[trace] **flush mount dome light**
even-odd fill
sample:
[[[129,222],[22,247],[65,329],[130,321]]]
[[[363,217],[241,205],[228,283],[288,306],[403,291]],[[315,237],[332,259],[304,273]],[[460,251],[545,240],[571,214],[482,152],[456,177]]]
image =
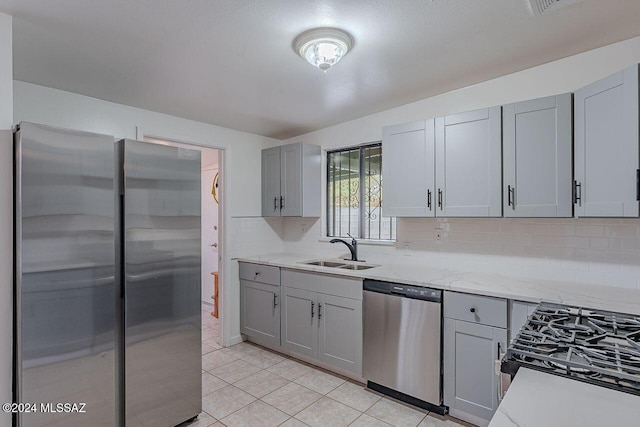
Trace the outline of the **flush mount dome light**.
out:
[[[341,60],[353,46],[353,39],[350,34],[340,29],[334,28],[316,28],[304,32],[296,37],[293,44],[294,50],[298,53],[311,64],[319,68],[326,74],[327,70]]]

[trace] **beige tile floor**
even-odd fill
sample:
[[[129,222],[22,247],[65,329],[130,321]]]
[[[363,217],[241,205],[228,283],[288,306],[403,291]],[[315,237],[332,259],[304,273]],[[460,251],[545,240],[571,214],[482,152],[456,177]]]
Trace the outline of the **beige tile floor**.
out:
[[[202,326],[202,365],[203,413],[188,427],[202,427],[215,426],[240,427],[278,426],[289,427],[307,426],[338,427],[342,426],[363,427],[405,426],[410,427],[452,427],[464,425],[447,417],[443,418],[404,404],[365,389],[363,385],[253,344],[242,343],[226,348],[217,345],[218,321],[210,315],[211,306],[203,305]]]

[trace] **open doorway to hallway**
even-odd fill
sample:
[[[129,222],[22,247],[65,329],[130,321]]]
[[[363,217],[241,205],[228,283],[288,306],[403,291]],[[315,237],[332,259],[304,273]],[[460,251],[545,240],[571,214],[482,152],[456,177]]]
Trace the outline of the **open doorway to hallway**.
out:
[[[202,352],[205,354],[221,347],[219,343],[220,309],[220,288],[222,283],[221,260],[221,249],[220,244],[222,232],[222,224],[221,217],[223,198],[221,182],[221,167],[222,150],[169,140],[152,137],[144,137],[144,141],[158,144],[176,146],[201,151],[201,293],[202,319]]]

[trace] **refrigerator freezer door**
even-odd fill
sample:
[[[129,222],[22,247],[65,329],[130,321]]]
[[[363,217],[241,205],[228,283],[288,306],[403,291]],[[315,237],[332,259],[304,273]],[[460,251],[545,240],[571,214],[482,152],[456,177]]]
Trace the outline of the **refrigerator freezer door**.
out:
[[[37,403],[38,412],[21,414],[16,422],[20,427],[41,426],[114,426],[116,422],[116,316],[114,224],[114,146],[113,137],[22,123],[15,135],[16,258],[15,295],[15,394],[17,402]],[[86,403],[85,413],[42,413],[40,403]]]
[[[201,270],[200,196],[201,168],[199,151],[135,141],[126,140],[120,142],[119,150],[124,159],[122,212],[124,253],[125,339],[124,359],[125,415],[127,425],[174,426],[201,413]]]

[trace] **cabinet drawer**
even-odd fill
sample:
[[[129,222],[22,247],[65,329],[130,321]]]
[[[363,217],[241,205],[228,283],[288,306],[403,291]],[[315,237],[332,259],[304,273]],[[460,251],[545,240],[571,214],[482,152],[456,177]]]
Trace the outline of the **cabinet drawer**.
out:
[[[244,280],[269,284],[274,285],[280,285],[280,267],[275,267],[249,263],[240,262],[239,265],[239,277]]]
[[[502,328],[507,328],[507,300],[503,299],[474,295],[452,292],[445,292],[444,301],[444,317]]]
[[[362,300],[362,279],[342,277],[326,274],[312,273],[296,270],[282,269],[282,286],[283,286],[331,295],[359,300]]]

